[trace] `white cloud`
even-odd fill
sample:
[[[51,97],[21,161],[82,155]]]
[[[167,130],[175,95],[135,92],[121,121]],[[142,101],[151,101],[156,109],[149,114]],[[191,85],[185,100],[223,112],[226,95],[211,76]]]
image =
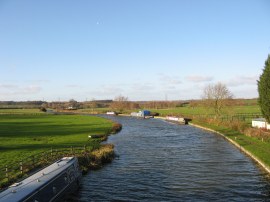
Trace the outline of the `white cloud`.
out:
[[[0,84],[0,92],[2,96],[22,95],[35,94],[39,93],[42,89],[40,86],[36,85],[20,86],[12,84]]]
[[[24,86],[26,87],[19,88],[21,94],[35,94],[39,93],[42,89],[40,86],[34,85],[30,85],[28,86]]]
[[[233,97],[240,98],[257,98],[258,96],[257,87],[255,86],[247,86],[243,87],[237,87],[233,89],[232,88],[232,92],[235,96]]]
[[[0,84],[0,89],[13,89],[18,87],[18,86],[11,84]]]
[[[258,78],[259,80],[259,76],[238,76],[234,78],[233,78],[226,82],[227,85],[233,87],[247,85],[256,85],[257,83]]]
[[[209,76],[205,76],[193,75],[189,75],[191,76],[187,76],[186,79],[187,80],[191,82],[199,83],[202,82],[208,82],[213,80],[213,77]]]
[[[75,84],[68,84],[70,85],[66,85],[65,87],[70,88],[81,88],[82,86]]]
[[[131,85],[130,84],[130,89],[128,90],[133,91],[138,91],[142,92],[143,90],[143,92],[148,91],[152,91],[156,88],[155,87],[152,83],[135,83]]]
[[[91,90],[86,93],[86,94],[90,95],[96,99],[103,99],[112,98],[120,94],[124,95],[125,96],[123,92],[123,88],[122,88],[117,85],[102,85],[104,86],[99,86],[94,89],[96,90]]]
[[[181,81],[180,77],[176,76],[172,76],[164,74],[159,74],[159,80],[163,83],[169,85],[178,85],[182,83],[182,81]]]
[[[47,83],[51,81],[50,80],[42,79],[37,79],[35,80],[27,80],[26,82],[30,83],[35,84]]]

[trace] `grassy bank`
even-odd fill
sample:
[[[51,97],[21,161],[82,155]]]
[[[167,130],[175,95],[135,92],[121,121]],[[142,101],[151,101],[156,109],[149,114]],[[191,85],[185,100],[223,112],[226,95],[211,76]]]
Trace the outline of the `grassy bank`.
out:
[[[69,147],[74,146],[93,145],[97,144],[97,140],[88,138],[88,135],[105,134],[109,132],[114,124],[110,121],[99,117],[72,115],[53,115],[41,114],[37,115],[16,114],[12,115],[0,115],[0,165],[5,165],[29,156],[46,150]]]
[[[231,140],[236,143],[242,148],[249,152],[256,158],[263,163],[266,167],[270,168],[270,138],[266,138],[256,137],[249,136],[242,133],[237,130],[232,129],[227,127],[225,127],[219,124],[218,125],[213,123],[207,123],[206,121],[198,120],[193,120],[192,123],[193,123],[200,126],[211,129],[220,133]]]
[[[100,117],[85,116],[77,115],[52,115],[41,113],[33,114],[31,110],[26,113],[20,113],[16,111],[12,114],[1,114],[0,117],[0,173],[0,188],[8,185],[15,180],[21,177],[24,177],[27,172],[50,163],[64,155],[74,155],[78,157],[81,167],[85,172],[88,168],[95,169],[100,167],[105,163],[109,162],[113,159],[114,155],[113,145],[100,145],[101,141],[105,140],[109,134],[118,132],[121,128],[121,125]],[[6,164],[9,168],[9,181],[5,176],[5,168]],[[20,171],[20,162],[23,162],[23,175]],[[90,135],[95,138],[89,138]]]

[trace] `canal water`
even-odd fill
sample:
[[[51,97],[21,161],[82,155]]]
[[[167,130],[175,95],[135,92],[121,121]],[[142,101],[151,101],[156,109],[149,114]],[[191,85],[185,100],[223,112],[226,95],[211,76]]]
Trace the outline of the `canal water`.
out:
[[[77,201],[190,201],[270,201],[270,177],[248,157],[221,137],[215,134],[187,125],[178,125],[169,123],[161,120],[151,119],[145,120],[127,117],[113,117],[112,119],[122,124],[123,128],[121,132],[115,135],[110,136],[108,142],[115,144],[115,150],[119,157],[103,168],[97,171],[91,171],[88,175],[83,177],[82,185],[75,199]]]

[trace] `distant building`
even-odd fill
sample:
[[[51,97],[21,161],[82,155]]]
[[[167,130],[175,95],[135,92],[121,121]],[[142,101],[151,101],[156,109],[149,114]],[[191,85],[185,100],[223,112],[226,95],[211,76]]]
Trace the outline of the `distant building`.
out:
[[[259,128],[263,128],[269,130],[270,130],[270,124],[266,122],[266,119],[262,118],[255,118],[257,119],[253,119],[252,122],[252,127]]]
[[[70,106],[66,108],[68,109],[66,110],[76,110],[77,108],[72,106]]]

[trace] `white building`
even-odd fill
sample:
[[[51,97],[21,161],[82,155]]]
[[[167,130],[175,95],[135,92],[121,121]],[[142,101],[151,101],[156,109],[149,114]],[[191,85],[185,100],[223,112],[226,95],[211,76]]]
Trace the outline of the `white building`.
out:
[[[260,128],[264,128],[268,130],[270,130],[270,124],[266,122],[267,121],[263,118],[255,118],[257,119],[253,119],[252,122],[252,127]]]

